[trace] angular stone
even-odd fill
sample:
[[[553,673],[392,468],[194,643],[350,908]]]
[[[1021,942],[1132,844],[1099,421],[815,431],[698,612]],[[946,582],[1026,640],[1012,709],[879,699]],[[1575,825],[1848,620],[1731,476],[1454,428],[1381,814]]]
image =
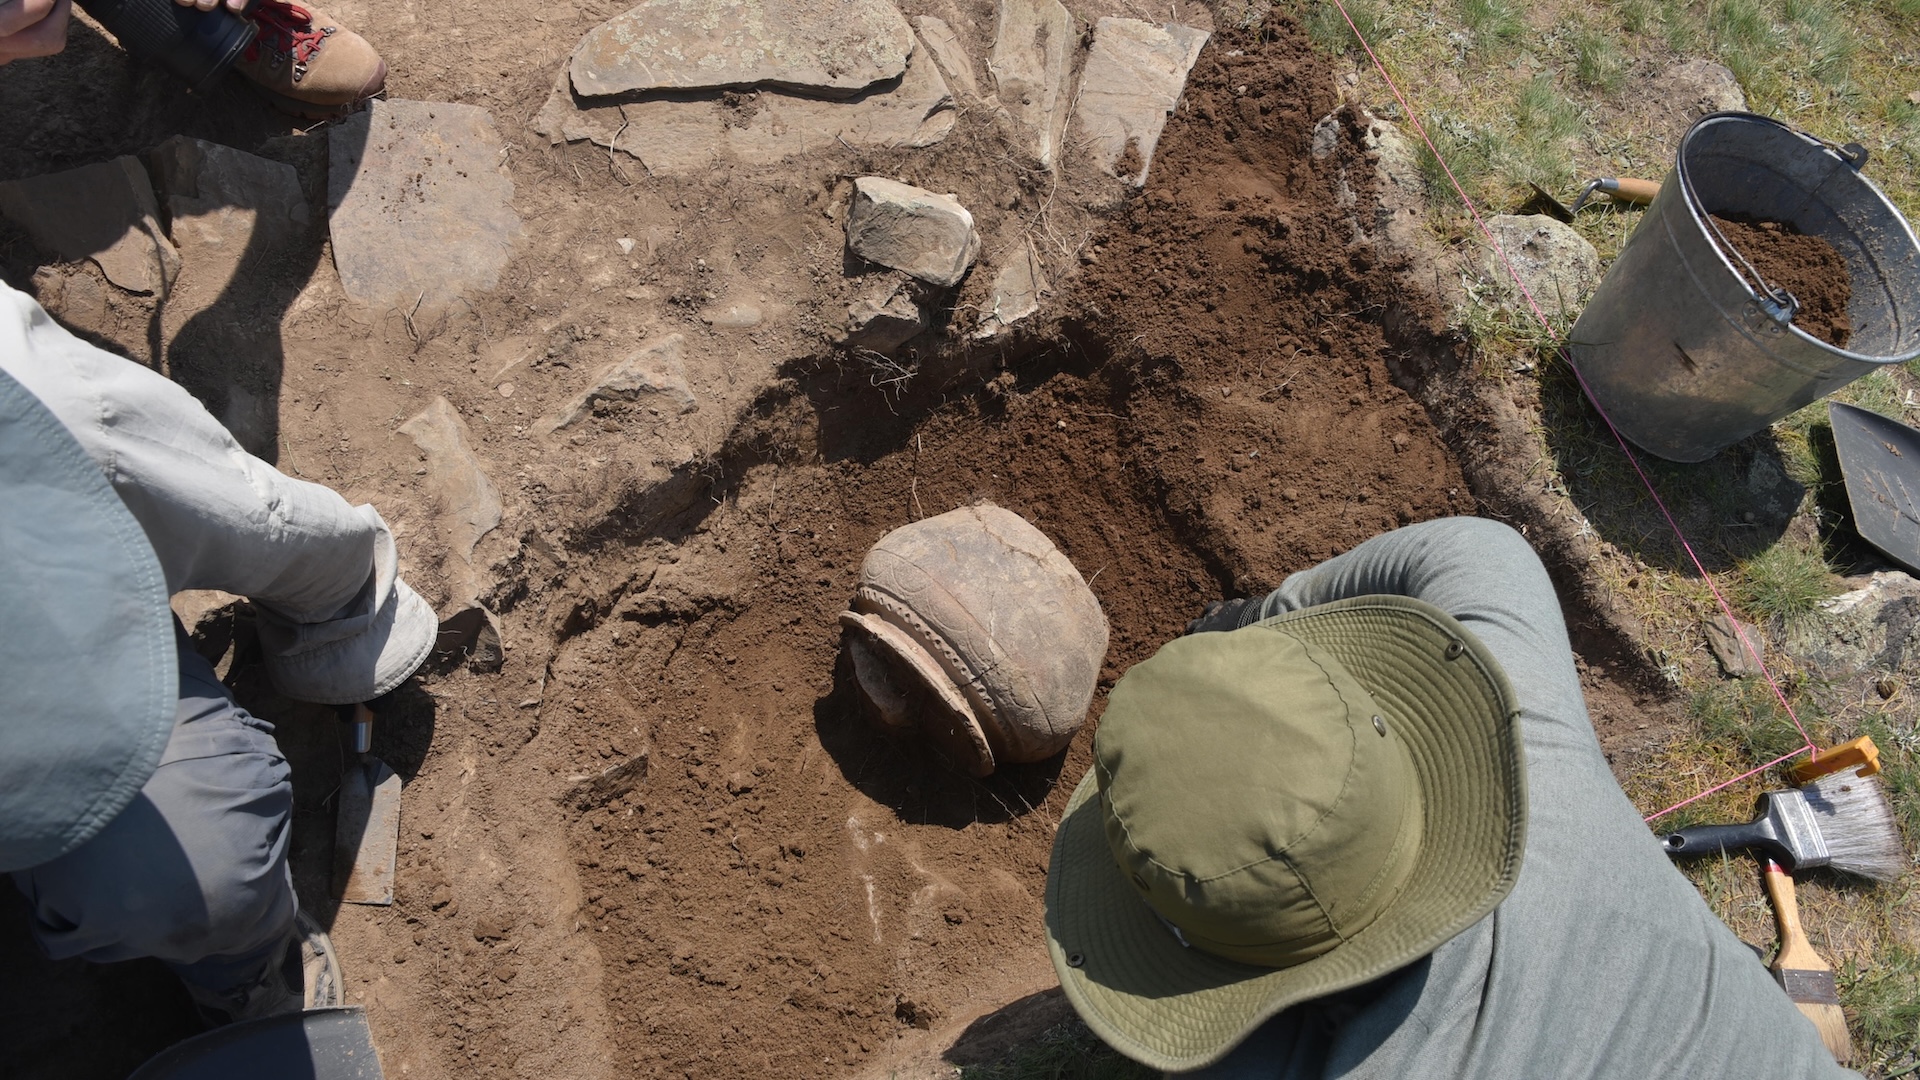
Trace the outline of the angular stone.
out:
[[[631,356],[600,369],[591,386],[557,413],[541,421],[537,428],[548,435],[561,430],[592,414],[595,403],[617,401],[641,403],[657,415],[667,417],[683,415],[697,409],[698,403],[686,380],[683,336],[675,333],[643,343]]]
[[[848,310],[848,344],[888,353],[926,330],[930,323],[926,310],[915,295],[915,287],[910,279],[902,277],[894,280],[890,289],[877,289],[874,294],[856,301]]]
[[[1026,241],[1010,252],[996,276],[988,306],[975,337],[979,339],[990,338],[1040,310],[1040,297],[1052,289],[1045,275],[1043,263],[1031,242]]]
[[[738,300],[730,299],[702,309],[697,316],[705,323],[718,329],[745,329],[760,325],[764,320],[764,313],[760,305],[750,300]]]
[[[708,172],[718,163],[770,164],[793,156],[826,150],[909,149],[933,145],[950,134],[956,119],[952,97],[934,62],[917,50],[898,83],[875,88],[846,101],[827,101],[768,90],[758,91],[737,108],[715,99],[653,100],[601,107],[578,102],[562,75],[531,126],[554,142],[587,140],[628,153],[655,175],[682,175]]]
[[[135,294],[165,294],[180,266],[178,254],[161,232],[153,189],[146,170],[136,158],[126,156],[53,174],[0,183],[0,214],[24,230],[36,245],[68,261],[92,259],[112,284]]]
[[[490,611],[477,604],[471,604],[440,622],[433,651],[434,658],[442,666],[447,667],[464,662],[475,672],[490,673],[499,671],[504,662],[504,649],[497,623]]]
[[[501,498],[471,448],[470,432],[464,420],[445,397],[436,397],[424,410],[400,426],[400,431],[410,437],[426,457],[426,486],[435,496],[439,511],[439,525],[450,559],[460,565],[447,568],[456,603],[471,603],[477,592],[471,557],[479,541],[500,523],[502,512]]]
[[[1761,673],[1761,667],[1742,640],[1736,628],[1745,635],[1745,640],[1764,656],[1767,642],[1758,627],[1744,623],[1737,623],[1722,612],[1703,623],[1703,630],[1709,648],[1727,677],[1737,679],[1747,678]]]
[[[943,288],[960,282],[977,256],[980,245],[971,214],[955,199],[886,178],[869,176],[857,178],[846,227],[850,251],[868,261],[896,269]]]
[[[1144,185],[1158,139],[1182,92],[1188,74],[1210,34],[1206,31],[1179,25],[1160,26],[1134,19],[1108,17],[1096,22],[1093,42],[1082,76],[1075,111],[1089,149],[1099,167],[1138,187]]]
[[[223,145],[175,135],[148,154],[160,199],[165,203],[170,221],[169,235],[182,257],[185,271],[200,290],[224,290],[247,261],[250,270],[286,251],[307,229],[312,218],[295,168]]]
[[[505,149],[489,112],[481,107],[447,103],[375,99],[368,110],[343,120],[332,132],[329,180],[330,225],[335,265],[347,295],[356,301],[378,307],[435,310],[470,292],[494,287],[523,228],[512,204],[514,189],[503,163]]]
[[[824,149],[905,149],[929,146],[945,138],[956,122],[951,95],[934,62],[916,54],[897,87],[870,92],[844,102],[824,101],[764,90],[753,98],[751,116],[717,102],[648,101],[621,106],[626,129],[612,143],[642,161],[653,173],[684,174],[709,171],[721,159],[761,165]]]
[[[1852,590],[1822,601],[1818,617],[1790,621],[1781,631],[1779,647],[1840,700],[1862,700],[1874,683],[1888,675],[1909,683],[1920,678],[1920,581],[1901,571],[1885,571],[1847,580]]]
[[[975,100],[981,99],[982,95],[975,73],[972,60],[950,25],[940,18],[922,15],[914,18],[913,23],[920,40],[927,48],[948,80],[957,85]]]
[[[1599,259],[1593,245],[1571,227],[1544,215],[1498,215],[1488,219],[1488,226],[1535,303],[1545,312],[1577,312],[1599,278]],[[1498,253],[1489,246],[1481,255],[1481,272],[1512,303],[1523,304]]]
[[[1030,150],[1041,167],[1052,168],[1060,144],[1067,106],[1067,86],[1071,71],[1071,57],[1077,38],[1073,18],[1057,0],[1000,0],[995,43],[987,65],[995,81],[999,100],[1012,118],[1032,131]]]
[[[913,45],[913,32],[899,10],[886,0],[649,0],[589,32],[574,51],[569,65],[574,89],[586,97],[649,90],[686,90],[767,84],[844,97],[901,74]]]

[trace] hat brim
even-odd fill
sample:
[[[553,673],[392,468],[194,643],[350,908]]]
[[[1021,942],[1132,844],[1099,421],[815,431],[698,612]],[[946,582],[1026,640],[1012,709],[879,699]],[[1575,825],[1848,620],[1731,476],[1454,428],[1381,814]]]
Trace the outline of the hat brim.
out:
[[[1486,916],[1512,889],[1521,865],[1525,830],[1525,780],[1514,694],[1498,663],[1460,623],[1433,606],[1406,596],[1369,596],[1339,601],[1266,620],[1233,633],[1288,633],[1332,653],[1368,691],[1408,747],[1424,807],[1425,831],[1415,867],[1397,901],[1366,927],[1321,956],[1289,968],[1267,968],[1229,961],[1183,944],[1123,876],[1108,845],[1093,768],[1070,798],[1053,847],[1046,897],[1047,944],[1066,996],[1094,1032],[1119,1051],[1147,1066],[1180,1073],[1215,1063],[1263,1022],[1290,1006],[1363,984],[1412,963]]]

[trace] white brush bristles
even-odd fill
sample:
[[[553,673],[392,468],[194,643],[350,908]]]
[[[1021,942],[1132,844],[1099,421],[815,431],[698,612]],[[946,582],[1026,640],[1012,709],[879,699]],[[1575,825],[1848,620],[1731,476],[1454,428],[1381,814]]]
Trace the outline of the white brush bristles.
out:
[[[1801,788],[1819,823],[1819,831],[1831,854],[1830,865],[1838,870],[1880,881],[1894,881],[1912,865],[1890,806],[1877,780],[1870,776],[1857,776],[1851,769],[1816,779]]]

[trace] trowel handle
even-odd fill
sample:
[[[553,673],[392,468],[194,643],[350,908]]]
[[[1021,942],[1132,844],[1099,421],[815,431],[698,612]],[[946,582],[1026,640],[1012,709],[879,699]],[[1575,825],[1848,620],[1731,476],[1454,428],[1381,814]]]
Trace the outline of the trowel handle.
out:
[[[1761,851],[1785,864],[1791,865],[1795,856],[1779,839],[1767,817],[1754,822],[1732,825],[1703,825],[1684,828],[1659,838],[1669,856],[1686,857],[1745,850]]]
[[[370,752],[374,714],[365,703],[355,705],[351,720],[351,748],[355,754],[364,755]]]
[[[1606,192],[1616,200],[1641,205],[1650,204],[1657,196],[1661,188],[1661,182],[1634,178],[1603,178],[1597,181],[1597,189]]]

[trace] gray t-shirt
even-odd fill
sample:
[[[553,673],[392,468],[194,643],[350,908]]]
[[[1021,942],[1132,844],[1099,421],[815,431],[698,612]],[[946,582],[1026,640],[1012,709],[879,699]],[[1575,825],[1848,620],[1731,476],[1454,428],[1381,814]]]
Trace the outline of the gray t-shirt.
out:
[[[1756,956],[1713,914],[1691,883],[1675,869],[1610,772],[1588,718],[1558,600],[1537,555],[1515,531],[1491,521],[1462,518],[1428,522],[1381,536],[1288,580],[1259,605],[1261,618],[1352,596],[1393,593],[1420,598],[1456,616],[1499,659],[1517,692],[1526,758],[1529,814],[1525,859],[1514,891],[1492,914],[1421,961],[1368,986],[1286,1011],[1255,1032],[1223,1061],[1193,1077],[1563,1078],[1853,1077],[1833,1061],[1810,1022],[1791,1003]]]

